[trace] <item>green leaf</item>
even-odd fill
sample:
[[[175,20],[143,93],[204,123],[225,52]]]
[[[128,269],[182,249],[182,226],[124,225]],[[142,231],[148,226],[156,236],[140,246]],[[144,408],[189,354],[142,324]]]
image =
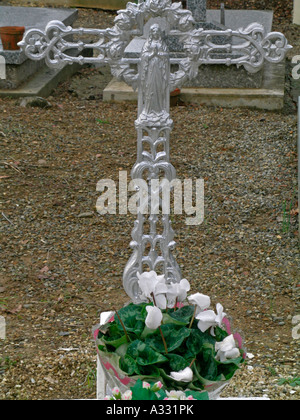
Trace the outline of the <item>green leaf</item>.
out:
[[[107,120],[103,120],[99,118],[96,118],[96,121],[100,124],[109,124],[111,123]]]
[[[162,389],[160,390],[156,393],[158,400],[164,400],[167,396],[166,392],[164,392],[166,391]]]
[[[185,327],[177,326],[172,324],[161,325],[161,329],[165,339],[168,351],[171,352],[180,347],[183,342],[190,334],[191,330]],[[144,340],[147,344],[160,353],[166,353],[160,332],[156,331],[153,335],[149,336]]]
[[[152,365],[158,363],[162,363],[168,360],[167,358],[158,352],[154,350],[146,344],[139,340],[136,340],[133,342],[128,346],[127,353],[130,356],[140,365],[143,366]]]
[[[216,341],[220,342],[224,340],[227,336],[228,338],[228,333],[224,330],[218,326],[216,327],[215,328],[215,333]]]
[[[147,376],[149,378],[150,376],[153,380],[153,378],[157,378],[160,376],[160,372],[157,366],[155,365],[148,365],[146,366],[138,365],[139,373],[140,371],[139,375],[142,376],[147,380]]]
[[[142,333],[139,338],[143,340],[149,336],[149,335],[153,335],[153,329],[148,328],[145,324],[145,327]]]
[[[238,357],[234,359],[229,359],[222,362],[218,362],[223,365],[230,364],[235,364],[236,366],[240,366],[243,362],[244,360],[242,356]]]
[[[164,313],[163,315],[163,319],[162,324],[172,324],[182,326],[184,326],[188,323],[180,321],[179,321],[171,317],[169,313]]]
[[[199,371],[201,372],[201,376],[208,380],[212,381],[216,381],[218,376],[218,363],[215,358],[215,352],[214,347],[213,345],[209,343],[205,343],[202,348],[202,352],[199,354],[197,358],[197,362],[199,363],[200,367]]]
[[[132,396],[132,400],[157,400],[157,397],[155,393],[149,389],[143,388],[143,383],[139,378],[138,380],[134,386],[132,388],[131,386]]]
[[[134,373],[139,374],[140,372],[138,368],[137,364],[133,358],[127,354],[125,356],[120,358],[119,365],[120,369],[127,373],[129,375],[133,375]]]
[[[214,346],[216,341],[208,332],[203,333],[198,329],[191,329],[191,332],[186,344],[189,351],[195,356],[201,352],[202,352],[204,344],[210,344]]]
[[[118,311],[118,314],[122,321],[124,325],[127,332],[132,332],[139,336],[141,335],[145,327],[145,320],[147,314],[145,308],[146,304],[142,304],[138,305],[131,304]],[[117,316],[115,322],[119,330],[123,332],[123,328],[120,321]]]
[[[218,373],[224,375],[227,381],[228,380],[232,378],[237,369],[239,369],[242,364],[244,360],[242,356],[234,359],[230,359],[223,362],[217,362],[218,366]]]
[[[186,396],[193,396],[194,399],[199,400],[209,400],[209,395],[207,391],[200,392],[188,390],[187,392],[186,390]]]
[[[115,347],[116,349],[127,342],[127,339],[125,335],[122,336],[117,338],[111,337],[103,337],[102,340],[105,344]]]
[[[293,387],[300,386],[300,378],[293,378],[290,383],[291,386]]]
[[[218,367],[218,373],[224,376],[226,380],[227,380],[231,379],[236,371],[237,370],[239,369],[239,366],[233,363],[229,364],[223,364]]]
[[[188,306],[184,306],[181,308],[175,311],[171,312],[168,313],[171,318],[178,322],[180,322],[186,324],[190,323],[191,320],[193,316],[195,308],[193,308],[195,307],[190,305]]]
[[[175,354],[169,353],[171,354],[167,354],[166,356],[169,361],[170,371],[173,371],[177,372],[184,369],[189,366],[189,362],[186,361],[182,356]]]
[[[106,351],[106,347],[103,345],[98,345],[98,347],[99,351],[104,352]]]

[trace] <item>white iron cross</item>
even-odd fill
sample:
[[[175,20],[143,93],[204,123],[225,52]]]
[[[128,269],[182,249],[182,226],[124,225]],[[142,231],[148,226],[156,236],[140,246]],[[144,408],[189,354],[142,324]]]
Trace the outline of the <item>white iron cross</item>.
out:
[[[262,69],[265,61],[276,63],[283,61],[290,46],[284,36],[277,32],[267,33],[262,25],[254,23],[244,29],[234,30],[211,30],[195,29],[195,23],[191,12],[182,8],[182,3],[174,3],[170,0],[139,0],[138,4],[128,3],[126,9],[118,12],[114,27],[106,30],[94,29],[74,29],[56,21],[50,22],[44,32],[36,29],[28,30],[19,46],[32,61],[45,59],[48,66],[54,68],[61,68],[68,64],[109,64],[114,76],[138,90],[138,118],[135,123],[138,135],[138,151],[137,161],[132,170],[132,179],[141,179],[147,177],[149,187],[152,181],[164,178],[170,181],[176,178],[176,171],[170,162],[169,149],[169,139],[173,124],[169,114],[170,108],[170,92],[198,75],[199,66],[203,64],[221,64],[242,66],[249,72],[254,73]],[[153,212],[148,216],[139,212],[132,234],[132,243],[133,253],[125,268],[123,278],[124,289],[134,302],[139,302],[139,292],[137,273],[149,269],[164,274],[168,282],[179,282],[182,278],[178,264],[171,253],[175,245],[174,234],[168,214]],[[125,49],[134,37],[143,36],[145,22],[152,18],[159,18],[165,19],[166,29],[164,34],[158,25],[153,23],[139,59],[125,58]],[[185,58],[170,58],[169,50],[165,40],[165,36],[175,36],[184,44]],[[74,50],[81,52],[86,49],[94,49],[94,57],[73,56]],[[96,36],[98,40],[92,43],[83,42],[85,36]],[[170,64],[178,64],[178,70],[172,73]],[[163,230],[158,233],[158,224],[161,220]],[[216,40],[220,36],[225,41],[220,45]],[[72,42],[72,35],[82,40]],[[132,65],[137,65],[137,70]]]

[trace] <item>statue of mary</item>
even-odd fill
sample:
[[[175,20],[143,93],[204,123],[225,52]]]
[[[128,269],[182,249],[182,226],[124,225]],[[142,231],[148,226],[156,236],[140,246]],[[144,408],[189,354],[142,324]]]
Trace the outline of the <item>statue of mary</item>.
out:
[[[169,51],[167,45],[163,39],[162,32],[158,24],[153,24],[150,29],[149,37],[144,46],[141,55],[141,82],[140,86],[142,97],[142,106],[139,118],[137,123],[149,125],[163,125],[169,122],[169,95],[170,89],[169,85],[170,71]]]

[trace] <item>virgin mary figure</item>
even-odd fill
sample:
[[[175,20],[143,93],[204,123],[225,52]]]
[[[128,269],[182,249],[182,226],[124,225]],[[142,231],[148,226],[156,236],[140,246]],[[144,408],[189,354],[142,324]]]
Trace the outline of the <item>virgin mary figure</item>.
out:
[[[142,102],[142,108],[139,120],[142,122],[147,120],[150,124],[156,122],[169,116],[169,83],[170,67],[168,46],[163,39],[162,32],[158,24],[153,24],[150,29],[149,37],[143,48],[141,56],[141,80]]]

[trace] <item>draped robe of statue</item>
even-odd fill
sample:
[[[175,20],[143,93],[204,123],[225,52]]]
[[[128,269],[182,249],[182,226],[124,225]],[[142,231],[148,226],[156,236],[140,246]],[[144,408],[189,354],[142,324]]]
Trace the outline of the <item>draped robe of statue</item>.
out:
[[[143,122],[152,125],[159,124],[161,125],[169,119],[169,86],[170,64],[168,47],[163,39],[161,30],[157,24],[153,24],[150,29],[149,37],[143,48],[141,56],[141,79],[142,101],[142,111],[139,118],[139,122]]]

